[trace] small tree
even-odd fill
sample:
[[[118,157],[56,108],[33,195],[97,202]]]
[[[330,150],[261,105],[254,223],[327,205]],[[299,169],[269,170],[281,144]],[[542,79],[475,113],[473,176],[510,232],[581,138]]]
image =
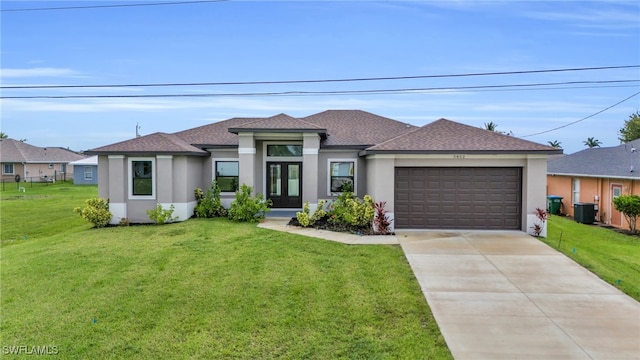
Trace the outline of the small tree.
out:
[[[622,212],[629,225],[629,229],[632,234],[637,234],[636,223],[639,216],[640,218],[640,196],[636,195],[622,195],[618,197],[613,199],[614,206],[616,210]]]
[[[624,124],[623,128],[620,129],[619,132],[620,135],[619,140],[624,143],[632,141],[636,139],[640,138],[640,111],[635,111],[637,112],[631,114]]]

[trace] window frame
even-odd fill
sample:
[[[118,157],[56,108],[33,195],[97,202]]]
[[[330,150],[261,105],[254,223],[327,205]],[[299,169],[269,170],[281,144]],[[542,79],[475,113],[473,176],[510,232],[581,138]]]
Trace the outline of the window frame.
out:
[[[239,178],[240,168],[240,162],[238,158],[217,158],[213,159],[213,165],[212,170],[213,174],[213,178],[219,186],[218,180],[217,169],[217,163],[220,162],[234,162],[238,164],[238,173],[237,177],[238,185],[237,183],[238,189],[235,191],[223,191],[221,188],[221,194],[235,194],[236,191],[239,190],[240,186]]]
[[[83,176],[84,180],[89,181],[93,180],[93,167],[91,166],[84,166],[83,169]],[[89,170],[88,172],[86,171]],[[87,176],[88,175],[90,176]]]
[[[127,172],[128,178],[128,198],[131,200],[156,200],[156,180],[157,176],[156,169],[156,158],[152,157],[133,157],[128,159],[128,168]],[[133,162],[151,162],[151,177],[152,181],[151,188],[151,195],[133,195]]]
[[[357,177],[358,179],[357,159],[353,158],[331,158],[327,160],[327,196],[338,196],[344,192],[336,192],[331,190],[332,180],[333,176],[331,172],[331,163],[353,163],[353,193],[357,195]]]
[[[15,164],[13,163],[3,163],[2,166],[2,174],[5,175],[14,175],[15,173]],[[11,166],[11,172],[4,171],[6,170],[6,166]]]
[[[580,179],[578,178],[573,178],[572,181],[572,204],[575,204],[580,202]]]

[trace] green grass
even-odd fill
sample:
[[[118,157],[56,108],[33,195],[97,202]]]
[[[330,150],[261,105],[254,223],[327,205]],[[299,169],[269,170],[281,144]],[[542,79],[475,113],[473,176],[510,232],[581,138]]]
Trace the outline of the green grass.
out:
[[[19,196],[7,190],[1,193],[2,227],[0,346],[57,346],[60,357],[67,358],[383,358],[447,359],[451,356],[401,249],[396,246],[351,246],[258,228],[254,225],[232,223],[224,219],[208,220],[201,219],[161,226],[154,225],[93,229],[71,210],[97,194],[95,187],[73,187],[56,185]],[[36,219],[29,223],[23,217]]]
[[[540,240],[557,249],[606,281],[640,302],[640,238],[619,233],[612,230],[590,225],[581,224],[567,218],[556,216],[551,216],[548,222],[548,237]]]

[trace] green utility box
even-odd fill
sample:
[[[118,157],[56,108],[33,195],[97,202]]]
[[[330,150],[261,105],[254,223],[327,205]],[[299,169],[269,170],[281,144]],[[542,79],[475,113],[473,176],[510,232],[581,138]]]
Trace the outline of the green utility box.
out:
[[[595,204],[591,203],[574,203],[574,221],[585,224],[593,224],[595,221]]]
[[[563,197],[554,195],[550,195],[546,198],[548,198],[548,204],[547,209],[548,213],[557,215],[561,213],[560,212]]]

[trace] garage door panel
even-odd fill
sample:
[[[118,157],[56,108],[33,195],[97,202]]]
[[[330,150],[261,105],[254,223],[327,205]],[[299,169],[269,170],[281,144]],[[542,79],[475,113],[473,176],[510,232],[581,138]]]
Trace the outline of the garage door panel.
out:
[[[521,229],[522,168],[426,168],[396,168],[395,223],[397,228],[440,228],[463,229]]]

